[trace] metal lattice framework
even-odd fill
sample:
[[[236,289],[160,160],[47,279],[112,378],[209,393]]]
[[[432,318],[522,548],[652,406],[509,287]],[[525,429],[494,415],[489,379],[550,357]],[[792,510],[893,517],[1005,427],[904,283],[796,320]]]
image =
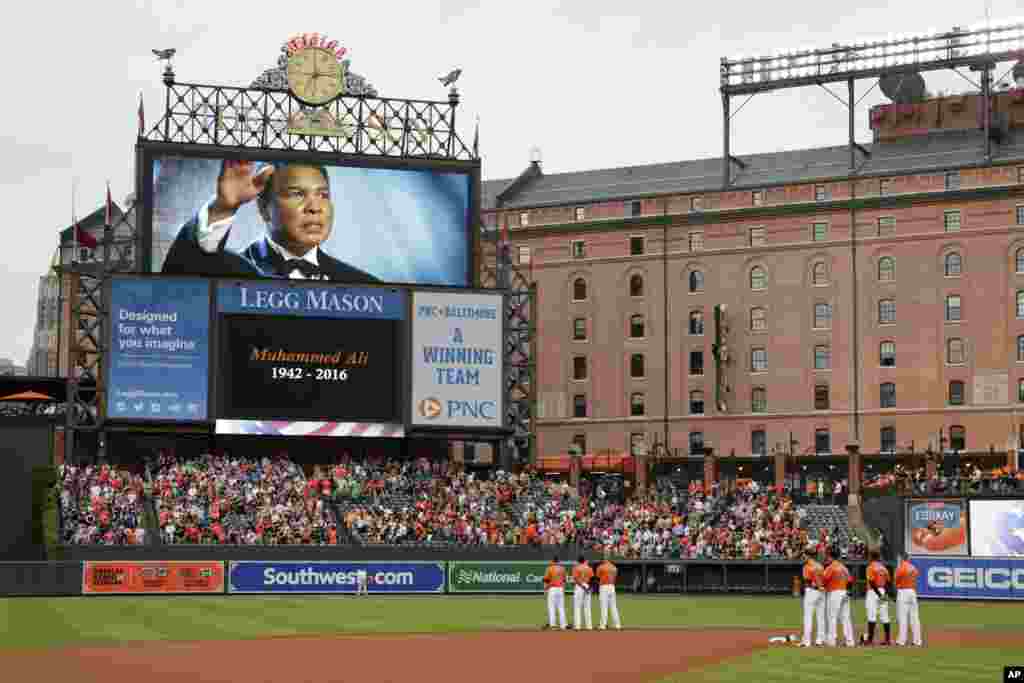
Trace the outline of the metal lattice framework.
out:
[[[535,376],[537,352],[536,339],[537,288],[530,271],[525,271],[512,263],[509,243],[493,241],[487,250],[493,254],[493,263],[481,249],[480,266],[481,287],[507,290],[505,353],[506,363],[506,423],[514,430],[513,443],[520,453],[535,454],[535,437],[533,429],[536,410],[536,387]],[[497,235],[495,231],[490,237],[496,241]]]
[[[70,462],[73,458],[77,432],[96,432],[102,430],[104,415],[102,358],[105,351],[105,324],[107,308],[104,296],[106,282],[111,273],[136,271],[139,237],[136,227],[136,211],[131,208],[113,219],[104,227],[97,260],[85,263],[78,261],[77,245],[61,244],[59,264],[56,268],[61,280],[61,325],[69,324],[66,336],[60,329],[58,339],[67,339],[67,348],[59,349],[60,366],[67,371],[67,403],[65,413],[65,459]],[[70,313],[69,320],[63,315],[65,296]]]
[[[140,141],[201,145],[398,158],[472,161],[476,158],[455,131],[455,115],[459,100],[458,90],[451,88],[448,102],[387,99],[358,95],[341,96],[323,107],[308,107],[296,100],[289,92],[270,88],[244,88],[175,82],[173,71],[164,75],[166,102],[164,115],[156,124],[141,132]],[[330,135],[298,134],[289,130],[295,121],[315,114],[329,121]]]

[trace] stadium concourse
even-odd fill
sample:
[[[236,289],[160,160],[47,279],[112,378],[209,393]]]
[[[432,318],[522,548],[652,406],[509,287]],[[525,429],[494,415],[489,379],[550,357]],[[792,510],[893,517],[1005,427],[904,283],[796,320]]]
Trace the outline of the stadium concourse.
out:
[[[670,480],[660,480],[648,496],[629,498],[584,481],[578,492],[562,482],[546,479],[533,471],[476,473],[444,458],[399,460],[371,455],[356,457],[344,453],[320,464],[299,464],[284,454],[251,459],[222,452],[177,458],[162,452],[133,468],[108,465],[62,466],[60,501],[61,538],[64,543],[109,545],[174,544],[269,545],[350,545],[455,547],[478,546],[503,547],[546,546],[610,552],[617,557],[633,559],[798,559],[806,544],[837,544],[845,558],[863,558],[864,545],[851,536],[844,508],[826,505],[796,506],[788,495],[752,483],[728,494],[705,493],[696,481],[683,491]]]

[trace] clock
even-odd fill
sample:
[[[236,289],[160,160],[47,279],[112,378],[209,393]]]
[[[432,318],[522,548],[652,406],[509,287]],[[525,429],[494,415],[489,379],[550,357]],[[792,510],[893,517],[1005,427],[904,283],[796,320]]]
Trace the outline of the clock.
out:
[[[286,73],[289,87],[293,95],[304,103],[316,106],[326,104],[343,93],[345,80],[344,67],[338,60],[334,52],[325,48],[309,46],[295,51],[288,58]]]

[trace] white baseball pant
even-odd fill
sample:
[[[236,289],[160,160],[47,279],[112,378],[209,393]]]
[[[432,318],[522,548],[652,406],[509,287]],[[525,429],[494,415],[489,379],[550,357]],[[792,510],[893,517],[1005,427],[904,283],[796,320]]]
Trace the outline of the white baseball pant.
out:
[[[868,623],[877,623],[881,618],[881,623],[890,624],[890,619],[887,599],[880,599],[871,587],[868,588],[865,598],[866,615]]]
[[[849,596],[846,590],[836,590],[828,593],[828,603],[829,619],[827,644],[833,647],[837,645],[838,637],[838,625],[842,624],[844,638],[848,646],[855,646],[856,644],[852,622]]]
[[[611,612],[612,622],[616,629],[621,629],[621,622],[619,613],[617,609],[615,585],[607,584],[609,585],[601,585],[599,591],[599,599],[601,614],[601,620],[600,629],[607,629],[609,611]]]
[[[907,641],[908,621],[911,628],[913,637],[913,644],[919,646],[923,645],[917,595],[915,589],[897,589],[897,613],[899,624],[898,636],[896,640],[896,645],[905,645]]]
[[[809,646],[811,642],[812,620],[817,622],[815,645],[824,645],[826,637],[825,611],[826,593],[813,588],[806,588],[803,600],[803,637],[801,643]]]
[[[563,629],[567,628],[567,623],[564,598],[564,587],[552,587],[548,589],[547,598],[547,602],[549,618],[549,627],[554,628],[559,627]],[[561,622],[556,623],[556,612]]]
[[[586,629],[593,630],[592,615],[592,604],[589,590],[577,585],[574,589],[574,626],[576,630],[582,630],[585,618]]]

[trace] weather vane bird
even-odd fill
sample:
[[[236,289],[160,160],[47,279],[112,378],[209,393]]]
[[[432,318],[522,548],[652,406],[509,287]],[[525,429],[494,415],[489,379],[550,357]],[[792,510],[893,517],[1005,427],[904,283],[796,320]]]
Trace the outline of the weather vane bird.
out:
[[[463,71],[458,68],[453,70],[446,75],[438,79],[441,83],[441,84],[446,86],[453,85],[458,79],[462,72]]]
[[[152,53],[155,55],[158,60],[165,60],[169,61],[174,56],[176,52],[176,48],[172,48],[168,49],[152,49]]]

